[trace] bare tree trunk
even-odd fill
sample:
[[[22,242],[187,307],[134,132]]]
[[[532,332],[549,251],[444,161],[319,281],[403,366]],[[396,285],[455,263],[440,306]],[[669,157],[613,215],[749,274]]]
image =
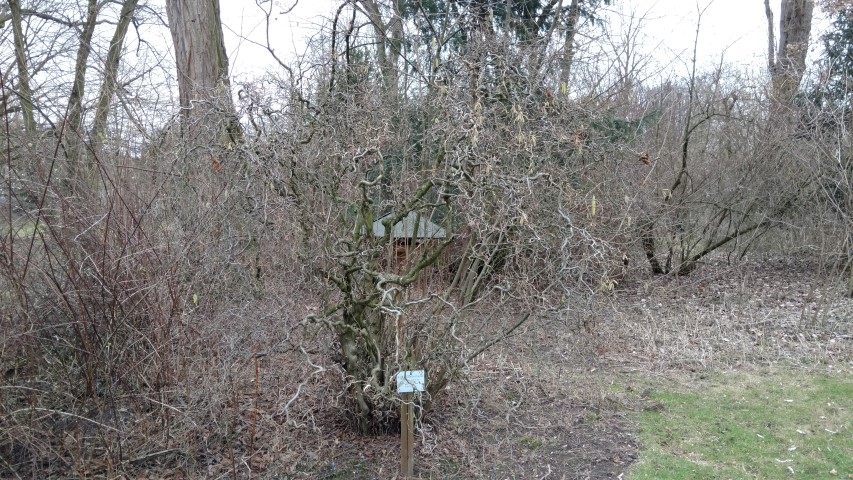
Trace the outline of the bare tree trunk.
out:
[[[644,218],[638,225],[638,230],[642,248],[648,260],[651,270],[654,275],[660,275],[667,273],[660,263],[656,256],[656,251],[654,227],[654,220],[650,218]]]
[[[260,235],[265,224],[260,222],[254,210],[246,209],[240,212],[237,197],[229,194],[230,187],[238,176],[244,174],[247,163],[241,160],[241,148],[236,148],[243,143],[243,134],[232,97],[229,79],[229,65],[224,43],[219,0],[167,0],[166,7],[176,60],[179,99],[181,111],[180,142],[177,148],[180,157],[179,168],[188,188],[177,187],[175,194],[184,199],[187,209],[178,209],[177,216],[187,230],[197,228],[198,216],[217,215],[216,220],[209,226],[211,238],[221,253],[221,261],[233,264],[236,257],[250,274],[246,275],[232,270],[236,275],[229,288],[256,293],[262,274],[259,255]],[[222,211],[233,211],[227,223],[219,219]],[[229,239],[226,231],[234,232],[242,240],[236,243]]]
[[[775,50],[776,44],[773,12],[770,6],[769,0],[765,0],[764,3],[768,29],[768,71],[772,73],[774,71],[776,63],[775,58]]]
[[[98,152],[103,142],[110,103],[117,87],[117,76],[120,65],[123,43],[133,14],[138,4],[138,0],[126,0],[122,6],[119,21],[110,44],[104,71],[104,77],[99,96],[95,117],[91,134],[96,146]]]
[[[392,8],[391,17],[387,23],[383,20],[379,5],[375,0],[362,0],[365,11],[374,29],[376,41],[377,62],[382,73],[383,85],[388,92],[396,92],[399,86],[398,71],[397,65],[402,51],[403,32],[402,13],[402,0],[391,0]]]
[[[782,0],[781,5],[779,24],[779,35],[775,58],[773,50],[774,42],[773,17],[768,0],[765,0],[765,9],[768,22],[768,65],[771,75],[775,100],[781,104],[788,104],[792,100],[798,89],[805,70],[805,65],[814,7],[814,0]]]
[[[69,97],[67,123],[65,142],[66,148],[66,154],[69,164],[67,181],[71,183],[70,193],[74,193],[74,183],[80,179],[81,173],[86,170],[80,163],[82,159],[83,142],[82,121],[83,107],[82,103],[85,91],[85,77],[88,60],[91,49],[91,43],[96,25],[97,17],[101,6],[97,0],[88,0],[87,15],[80,39],[76,58],[73,84]]]
[[[563,50],[560,57],[560,90],[562,91],[568,88],[568,84],[570,79],[571,67],[573,62],[574,52],[574,41],[580,17],[580,9],[578,4],[578,0],[572,0],[569,10],[568,17],[566,23],[566,29]]]
[[[25,131],[29,136],[35,133],[36,127],[33,110],[32,97],[32,92],[29,80],[29,75],[27,62],[25,41],[23,36],[21,6],[19,0],[9,0],[8,2],[10,9],[14,43],[16,63],[19,76],[18,83],[18,92],[21,104],[24,119]]]
[[[184,140],[196,145],[226,146],[238,143],[242,135],[231,98],[228,76],[228,61],[224,45],[219,5],[218,0],[168,0],[166,6],[176,56],[180,106],[182,110]]]
[[[395,97],[400,86],[399,80],[397,64],[402,54],[403,32],[402,7],[402,0],[392,0],[392,17],[389,22],[388,27],[391,34],[389,49],[390,56],[389,61],[389,71],[392,72],[390,88]]]

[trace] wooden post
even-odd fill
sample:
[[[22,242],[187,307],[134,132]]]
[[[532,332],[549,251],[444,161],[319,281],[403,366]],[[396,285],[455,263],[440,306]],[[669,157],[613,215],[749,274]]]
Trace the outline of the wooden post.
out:
[[[401,476],[404,478],[413,478],[414,456],[414,414],[413,393],[403,393],[401,396],[402,401],[400,418],[401,424]]]
[[[426,388],[426,375],[424,370],[414,370],[412,371],[401,371],[396,374],[397,391],[401,396],[401,408],[400,412],[401,430],[401,478],[412,478],[414,474],[414,392],[424,392]]]

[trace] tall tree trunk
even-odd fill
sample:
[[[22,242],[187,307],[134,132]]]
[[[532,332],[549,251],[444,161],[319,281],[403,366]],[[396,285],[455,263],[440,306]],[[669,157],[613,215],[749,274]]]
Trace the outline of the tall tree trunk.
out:
[[[242,137],[231,96],[228,74],[228,61],[225,49],[218,0],[167,0],[166,8],[176,56],[180,104],[182,111],[184,141],[189,141],[191,145],[206,146],[226,146],[238,143]]]
[[[578,4],[578,0],[572,0],[569,10],[566,22],[566,28],[563,49],[560,56],[560,88],[561,92],[567,90],[574,56],[574,41],[580,17],[580,9]]]
[[[779,24],[779,36],[774,59],[774,34],[773,15],[770,7],[769,0],[765,0],[765,8],[768,24],[768,66],[772,79],[774,100],[782,105],[787,105],[792,101],[798,89],[805,70],[805,65],[814,7],[814,0],[781,0],[781,6]]]
[[[256,281],[261,279],[259,231],[263,226],[253,211],[237,212],[238,203],[237,196],[229,195],[229,190],[246,165],[240,158],[240,148],[234,148],[243,142],[243,134],[232,98],[228,75],[229,67],[225,48],[218,0],[167,0],[166,7],[175,53],[181,117],[181,139],[177,147],[181,160],[182,177],[189,189],[179,188],[174,195],[180,195],[191,208],[178,210],[177,215],[187,231],[196,229],[199,216],[211,215],[213,222],[208,228],[212,240],[222,254],[221,260],[233,265],[236,257],[252,275],[241,275],[228,286],[236,290],[258,292]],[[235,244],[223,231],[237,232],[245,240]],[[225,219],[224,212],[234,212]]]
[[[134,12],[138,4],[138,0],[125,0],[122,6],[118,24],[111,41],[104,70],[104,77],[99,96],[91,135],[96,147],[94,151],[98,152],[103,143],[110,104],[117,87],[117,76],[120,65],[123,43]]]
[[[96,24],[97,17],[101,6],[97,0],[88,0],[87,15],[82,34],[80,38],[75,65],[73,85],[69,97],[67,123],[65,142],[66,154],[69,164],[68,175],[69,193],[74,193],[77,181],[81,180],[81,174],[87,170],[81,163],[83,148],[83,100],[85,92],[85,77],[88,60],[91,50],[91,44]]]
[[[395,95],[399,87],[399,82],[397,66],[402,50],[403,32],[402,9],[402,0],[391,0],[391,17],[386,23],[383,19],[379,4],[374,0],[362,0],[365,12],[373,26],[376,42],[377,62],[381,70],[383,85],[385,89]]]
[[[9,0],[8,3],[10,10],[16,62],[19,77],[18,82],[18,91],[24,120],[25,130],[29,136],[35,133],[36,127],[33,110],[32,97],[32,92],[29,79],[29,72],[27,63],[26,48],[22,26],[22,18],[20,0]]]

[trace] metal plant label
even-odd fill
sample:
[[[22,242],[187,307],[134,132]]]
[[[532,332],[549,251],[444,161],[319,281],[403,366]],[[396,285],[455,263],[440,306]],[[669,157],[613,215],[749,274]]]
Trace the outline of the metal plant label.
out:
[[[396,376],[397,388],[397,393],[406,393],[421,392],[425,391],[425,370],[415,370],[413,371],[404,371],[398,372]]]

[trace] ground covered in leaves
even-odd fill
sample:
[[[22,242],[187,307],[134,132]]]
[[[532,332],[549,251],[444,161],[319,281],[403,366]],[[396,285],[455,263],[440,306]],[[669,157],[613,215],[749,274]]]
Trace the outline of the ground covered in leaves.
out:
[[[583,318],[541,318],[528,325],[527,329],[478,358],[468,369],[466,381],[453,385],[433,411],[418,423],[416,473],[420,478],[524,478],[585,479],[630,478],[643,449],[638,420],[641,415],[663,407],[657,397],[676,383],[700,385],[710,376],[737,374],[796,365],[799,372],[853,372],[853,302],[845,295],[843,279],[821,272],[820,266],[811,262],[769,259],[732,267],[721,261],[684,278],[642,278],[625,283],[620,290],[576,309]],[[300,456],[274,458],[259,478],[392,478],[398,473],[399,438],[395,435],[366,438],[337,429],[331,410],[312,438],[297,434]]]
[[[768,259],[731,267],[720,261],[683,278],[652,278],[639,274],[608,293],[560,312],[540,316],[469,364],[463,380],[452,384],[427,415],[418,417],[416,439],[416,477],[450,479],[531,479],[696,478],[696,471],[666,477],[666,457],[684,446],[663,446],[641,429],[641,422],[673,406],[666,402],[695,387],[698,394],[712,382],[725,385],[728,379],[795,368],[801,379],[811,374],[848,376],[853,373],[853,301],[844,293],[845,280],[822,271],[818,263]],[[210,332],[238,353],[241,343],[257,345],[256,338],[269,338],[269,353],[250,356],[231,354],[210,355],[195,367],[198,386],[178,393],[182,403],[165,406],[172,414],[167,425],[153,424],[143,417],[124,419],[120,430],[150,441],[151,449],[131,454],[123,465],[102,465],[89,460],[82,442],[80,464],[56,465],[52,472],[72,472],[79,477],[103,477],[113,470],[131,478],[387,479],[399,475],[399,434],[392,433],[364,438],[346,425],[346,400],[337,394],[345,379],[328,363],[321,363],[321,352],[308,351],[281,353],[273,347],[282,335],[279,312],[269,312],[247,328]],[[67,428],[67,442],[80,441],[81,428]],[[250,318],[256,313],[240,311],[234,318]],[[219,414],[206,417],[198,406]],[[853,472],[837,471],[840,479]],[[298,316],[298,307],[287,306]],[[850,406],[839,415],[850,415]]]

